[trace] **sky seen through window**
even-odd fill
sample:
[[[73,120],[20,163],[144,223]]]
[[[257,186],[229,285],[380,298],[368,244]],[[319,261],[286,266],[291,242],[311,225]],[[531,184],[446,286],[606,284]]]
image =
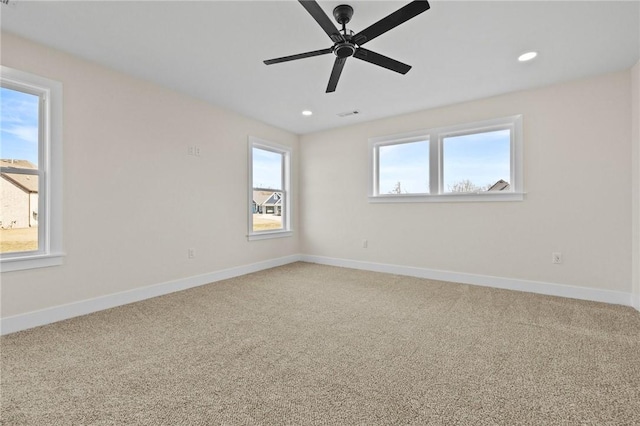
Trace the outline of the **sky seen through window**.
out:
[[[282,154],[254,147],[252,152],[253,160],[253,188],[274,189],[282,190],[282,176],[283,156]]]
[[[2,87],[0,91],[0,159],[14,159],[27,160],[36,165],[38,164],[38,124],[39,116],[38,109],[39,97],[37,96]]]

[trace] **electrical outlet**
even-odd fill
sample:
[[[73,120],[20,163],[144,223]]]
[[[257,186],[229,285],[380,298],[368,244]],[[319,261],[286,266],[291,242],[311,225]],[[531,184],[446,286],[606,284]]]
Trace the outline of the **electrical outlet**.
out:
[[[553,252],[552,255],[552,263],[555,264],[561,264],[562,262],[562,253],[558,252]]]
[[[199,157],[201,154],[201,148],[198,146],[188,146],[188,153],[187,151],[188,156],[194,156]]]
[[[368,248],[368,241],[367,239],[363,239],[362,242],[362,247],[364,248]]]
[[[195,249],[193,248],[189,248],[188,251],[188,258],[190,259],[194,259],[195,257]]]

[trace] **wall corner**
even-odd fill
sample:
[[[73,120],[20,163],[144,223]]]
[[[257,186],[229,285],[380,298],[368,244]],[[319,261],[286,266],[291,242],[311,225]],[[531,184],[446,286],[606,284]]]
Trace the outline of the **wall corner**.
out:
[[[640,60],[631,69],[631,114],[632,174],[632,192],[631,196],[632,206],[632,306],[636,309],[640,311]]]

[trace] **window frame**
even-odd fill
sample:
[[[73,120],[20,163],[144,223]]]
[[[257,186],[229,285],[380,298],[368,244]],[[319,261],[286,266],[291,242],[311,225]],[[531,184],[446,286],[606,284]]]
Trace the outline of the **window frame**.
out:
[[[258,138],[253,136],[249,136],[248,141],[248,203],[247,207],[248,221],[248,232],[247,237],[249,241],[288,237],[292,236],[293,232],[291,228],[292,202],[291,189],[291,166],[292,148]],[[282,229],[275,230],[253,231],[253,193],[254,189],[253,184],[253,148],[265,150],[282,155],[282,188],[273,192],[281,192],[284,203],[282,211]],[[259,188],[257,189],[272,190],[268,188]]]
[[[522,114],[500,118],[416,131],[406,133],[370,138],[369,143],[369,202],[376,203],[415,202],[474,202],[497,201],[520,201],[524,200],[523,169],[523,135]],[[443,146],[444,138],[489,132],[510,129],[510,183],[511,189],[507,192],[489,192],[447,193],[443,191],[443,178],[444,174],[443,163]],[[427,141],[429,145],[429,193],[419,194],[380,194],[378,185],[379,179],[379,147],[397,144],[416,142],[417,141]]]
[[[6,272],[61,265],[64,255],[62,243],[62,120],[63,111],[62,83],[33,74],[0,65],[0,85],[5,88],[35,95],[40,98],[39,105],[38,178],[38,250],[33,251],[0,253],[0,262],[2,273]]]

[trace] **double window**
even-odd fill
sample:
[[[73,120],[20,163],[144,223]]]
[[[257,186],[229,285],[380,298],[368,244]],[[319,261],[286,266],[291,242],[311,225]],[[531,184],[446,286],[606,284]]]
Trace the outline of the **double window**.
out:
[[[248,149],[249,155],[249,210],[248,214],[249,232],[248,236],[250,240],[290,236],[291,232],[290,220],[291,214],[290,175],[291,148],[276,144],[250,136]]]
[[[62,85],[58,82],[6,67],[0,67],[0,99],[1,105],[0,128],[0,256],[3,271],[8,271],[56,265],[61,263],[62,249],[62,195],[61,168],[62,156]]]
[[[370,201],[376,202],[500,201],[522,200],[522,116],[514,116],[504,118],[455,126],[424,130],[411,133],[371,139],[369,143],[371,171],[370,190]]]

